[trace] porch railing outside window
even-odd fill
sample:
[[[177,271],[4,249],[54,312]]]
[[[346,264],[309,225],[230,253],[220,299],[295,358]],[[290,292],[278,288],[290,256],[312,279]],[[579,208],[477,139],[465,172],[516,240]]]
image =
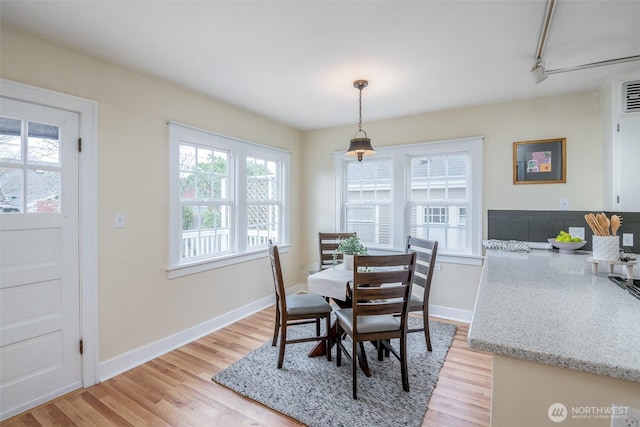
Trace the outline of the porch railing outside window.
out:
[[[261,250],[267,250],[269,238],[281,245],[288,244],[288,176],[290,153],[283,150],[236,139],[170,121],[170,220],[170,260],[168,270],[173,277],[254,259]]]

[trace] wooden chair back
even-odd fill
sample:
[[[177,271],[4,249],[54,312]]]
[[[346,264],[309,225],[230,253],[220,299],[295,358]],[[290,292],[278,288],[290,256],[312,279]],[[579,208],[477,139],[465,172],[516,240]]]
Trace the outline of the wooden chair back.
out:
[[[429,318],[429,300],[431,284],[436,260],[438,246],[438,242],[407,236],[406,253],[414,252],[417,256],[416,267],[413,279],[413,284],[422,289],[422,295],[420,299],[414,297],[410,298],[409,311],[421,311],[423,318],[423,324],[421,328],[408,329],[409,334],[410,333],[423,331],[428,352],[433,350],[430,337]]]
[[[270,238],[268,242],[270,260],[276,297],[276,313],[272,346],[276,345],[279,336],[280,343],[278,357],[277,367],[282,369],[286,345],[312,341],[322,341],[327,360],[331,360],[330,332],[331,328],[331,317],[332,307],[322,296],[315,294],[297,294],[286,296],[278,248]],[[303,324],[315,323],[315,335],[287,338],[287,330],[290,326],[305,325]],[[320,319],[325,319],[325,333],[321,335]]]
[[[271,268],[273,276],[276,299],[276,309],[279,309],[286,314],[286,295],[281,266],[278,247],[269,239],[269,255],[271,264]]]
[[[423,291],[423,302],[428,303],[431,284],[434,268],[438,247],[438,242],[414,237],[408,235],[406,242],[406,253],[415,252],[417,257],[416,262],[415,273],[413,277],[413,284],[420,287]]]
[[[400,331],[406,331],[407,325],[408,303],[410,298],[416,257],[413,253],[394,255],[378,255],[354,256],[354,275],[352,295],[353,321],[353,329],[356,334],[358,330],[358,316],[395,315],[399,315],[401,320]],[[368,339],[374,340],[375,336]],[[386,335],[383,331],[382,335]]]
[[[319,244],[320,266],[321,269],[325,269],[333,266],[334,262],[334,258],[341,262],[343,258],[342,254],[337,252],[340,241],[356,235],[356,232],[347,232],[329,233],[319,232]]]

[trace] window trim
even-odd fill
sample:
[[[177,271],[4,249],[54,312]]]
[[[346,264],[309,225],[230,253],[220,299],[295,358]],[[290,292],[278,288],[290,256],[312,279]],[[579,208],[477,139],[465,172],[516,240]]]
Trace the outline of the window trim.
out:
[[[169,238],[167,275],[170,279],[266,257],[268,257],[268,247],[247,250],[246,243],[240,241],[238,231],[246,221],[240,214],[246,210],[245,183],[242,177],[246,171],[246,167],[241,160],[253,156],[278,161],[282,166],[282,197],[281,236],[278,237],[278,243],[282,253],[288,252],[290,245],[290,163],[291,151],[243,140],[174,121],[168,121],[169,147]],[[198,145],[211,146],[212,139],[222,147],[229,149],[231,154],[232,170],[230,189],[233,193],[231,198],[232,204],[234,246],[236,251],[211,258],[185,262],[181,262],[180,252],[181,228],[181,207],[179,195],[179,147],[182,142],[190,142]]]
[[[391,228],[393,247],[371,247],[369,252],[374,253],[381,251],[389,252],[404,251],[405,240],[409,232],[409,189],[407,185],[411,158],[420,155],[436,155],[441,153],[466,152],[470,153],[469,170],[469,203],[466,215],[467,225],[472,219],[472,224],[469,230],[471,237],[471,253],[449,253],[439,249],[439,257],[442,261],[462,264],[481,265],[482,255],[482,156],[484,137],[480,136],[451,139],[383,147],[375,147],[378,153],[376,156],[392,158],[393,175],[392,202],[394,207]],[[345,222],[343,206],[345,202],[344,189],[344,163],[352,159],[345,157],[343,151],[334,152],[334,181],[336,210],[334,220],[334,226],[336,230],[342,229]]]

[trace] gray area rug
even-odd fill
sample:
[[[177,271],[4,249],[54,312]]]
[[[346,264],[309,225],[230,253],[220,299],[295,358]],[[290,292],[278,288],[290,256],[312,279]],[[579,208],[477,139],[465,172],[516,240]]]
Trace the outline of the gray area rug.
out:
[[[293,418],[311,427],[342,426],[354,427],[389,426],[421,426],[430,398],[438,380],[438,376],[457,329],[454,325],[431,321],[432,352],[427,352],[423,333],[410,333],[408,340],[408,362],[410,393],[402,391],[400,362],[392,355],[381,362],[377,360],[376,350],[368,343],[365,347],[372,376],[367,378],[362,371],[358,370],[358,400],[352,400],[352,383],[351,360],[343,355],[342,366],[336,366],[334,346],[332,363],[321,357],[310,358],[306,355],[316,343],[291,344],[286,347],[283,369],[276,369],[278,347],[272,347],[270,341],[211,378],[216,382],[236,392]],[[305,325],[289,328],[289,337],[307,335],[314,326]],[[420,319],[410,318],[410,327],[418,327],[423,323]],[[393,344],[397,348],[397,339]]]

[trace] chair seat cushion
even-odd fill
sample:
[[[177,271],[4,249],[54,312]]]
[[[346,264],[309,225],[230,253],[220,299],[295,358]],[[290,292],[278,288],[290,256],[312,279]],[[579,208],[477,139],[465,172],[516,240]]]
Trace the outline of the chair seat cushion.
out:
[[[302,294],[298,295],[292,295],[286,296],[287,313],[291,315],[304,314],[310,314],[329,313],[333,310],[330,305],[322,296],[315,294]]]
[[[358,316],[358,333],[372,333],[379,332],[396,331],[400,330],[400,321],[392,315],[378,315],[374,316]],[[336,315],[342,326],[347,332],[353,332],[353,309],[342,309],[336,311]]]

